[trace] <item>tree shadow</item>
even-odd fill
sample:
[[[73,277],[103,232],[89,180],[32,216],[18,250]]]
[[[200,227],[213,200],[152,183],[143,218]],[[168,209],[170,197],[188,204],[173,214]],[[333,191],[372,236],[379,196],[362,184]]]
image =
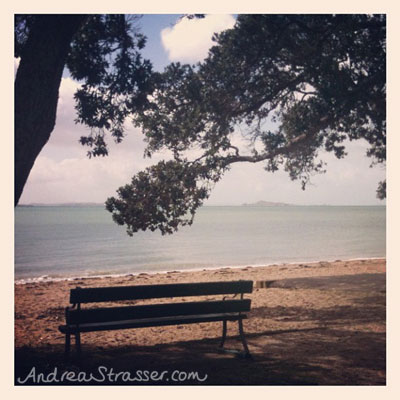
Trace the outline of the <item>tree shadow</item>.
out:
[[[296,362],[276,359],[271,356],[267,357],[256,350],[252,360],[243,359],[228,353],[223,353],[218,350],[218,342],[214,338],[197,341],[179,342],[153,346],[126,346],[102,348],[98,346],[87,345],[80,360],[75,353],[67,362],[63,355],[63,346],[55,346],[51,348],[22,348],[17,350],[15,356],[16,366],[15,373],[17,386],[25,380],[25,385],[40,384],[107,385],[111,384],[120,385],[215,385],[317,385],[319,381],[311,376],[323,376],[327,371],[322,367],[309,365],[300,361]],[[147,379],[142,375],[142,380],[124,382],[122,375],[116,381],[111,375],[102,382],[42,382],[37,383],[37,377],[41,374],[47,378],[56,369],[59,378],[65,371],[84,372],[87,377],[91,374],[100,378],[99,367],[108,372],[113,371],[114,375],[120,372],[129,372],[131,377],[138,377],[138,371],[161,372],[167,371],[163,380],[155,381]],[[201,380],[193,379],[172,381],[171,376],[176,371],[184,374],[195,373]],[[32,375],[32,367],[35,367],[36,382],[27,377]]]
[[[168,371],[167,377],[174,371],[195,372],[201,377],[208,377],[203,381],[192,380],[179,382],[173,381],[145,381],[125,382],[121,379],[117,381],[90,382],[86,384],[185,385],[364,385],[385,385],[385,334],[379,334],[355,332],[349,335],[348,331],[325,328],[304,329],[270,330],[258,333],[251,333],[247,335],[250,348],[253,356],[252,360],[238,358],[231,354],[218,351],[219,340],[209,339],[163,344],[152,346],[138,346],[128,345],[104,347],[100,346],[86,345],[80,360],[73,351],[68,361],[64,358],[62,345],[17,349],[15,356],[15,376],[21,380],[25,379],[35,366],[36,376],[39,372],[46,375],[54,371],[56,366],[59,374],[65,371],[72,371],[97,374],[99,366],[115,372],[130,372],[133,377],[139,371]],[[240,349],[239,337],[230,337],[226,347]],[[85,384],[84,382],[63,382],[62,384]],[[34,384],[31,379],[24,384]]]

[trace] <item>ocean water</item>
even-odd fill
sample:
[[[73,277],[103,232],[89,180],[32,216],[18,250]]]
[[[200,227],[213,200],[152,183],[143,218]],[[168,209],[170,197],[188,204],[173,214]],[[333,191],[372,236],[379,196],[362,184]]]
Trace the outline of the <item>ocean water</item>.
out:
[[[131,237],[126,234],[125,228],[117,225],[112,220],[111,215],[101,206],[37,206],[31,207],[16,207],[15,212],[15,279],[19,281],[41,278],[59,278],[197,269],[214,268],[226,266],[252,266],[294,262],[385,257],[386,253],[386,206],[293,206],[271,207],[204,207],[199,210],[192,226],[181,228],[176,234],[163,236],[158,232],[140,232]]]

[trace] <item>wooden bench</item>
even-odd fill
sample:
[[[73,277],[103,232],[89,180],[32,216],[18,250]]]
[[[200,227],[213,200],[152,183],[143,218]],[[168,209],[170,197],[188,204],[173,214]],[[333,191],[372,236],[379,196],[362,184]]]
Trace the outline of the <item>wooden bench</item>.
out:
[[[247,317],[246,312],[250,311],[251,299],[244,299],[244,293],[251,293],[253,288],[253,281],[228,281],[224,282],[190,283],[132,286],[85,288],[75,288],[70,291],[70,302],[72,306],[65,308],[66,324],[59,326],[59,330],[65,335],[65,354],[70,352],[70,336],[75,334],[77,353],[81,354],[81,333],[96,331],[124,329],[209,322],[222,322],[222,339],[219,347],[223,349],[226,337],[228,321],[238,321],[240,338],[243,345],[245,357],[251,357],[244,334],[242,321]],[[213,296],[224,297],[218,300],[214,298],[200,301],[192,301],[137,305],[130,305],[90,308],[83,309],[80,305],[89,303],[110,302],[133,300],[143,300],[167,298],[194,297],[196,296]]]

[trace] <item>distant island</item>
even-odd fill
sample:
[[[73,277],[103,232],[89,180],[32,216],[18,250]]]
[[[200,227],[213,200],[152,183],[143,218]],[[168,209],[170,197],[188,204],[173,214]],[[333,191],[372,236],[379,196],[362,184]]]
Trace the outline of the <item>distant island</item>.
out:
[[[244,206],[250,206],[267,207],[286,206],[291,206],[294,204],[290,204],[281,202],[276,202],[262,201],[262,200],[255,203],[249,203],[251,204],[245,203],[241,205]]]

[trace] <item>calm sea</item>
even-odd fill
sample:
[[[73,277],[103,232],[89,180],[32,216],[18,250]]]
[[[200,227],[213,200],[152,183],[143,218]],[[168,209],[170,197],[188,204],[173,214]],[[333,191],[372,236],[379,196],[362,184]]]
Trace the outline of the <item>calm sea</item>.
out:
[[[17,207],[15,211],[15,276],[17,280],[45,277],[56,278],[211,268],[225,266],[264,265],[278,263],[363,258],[385,257],[386,245],[386,206],[303,206],[263,207],[204,207],[199,210],[192,226],[183,228],[173,235],[163,236],[158,232],[140,232],[131,237],[126,234],[124,227],[117,226],[102,206],[76,207],[41,206],[37,207]]]

